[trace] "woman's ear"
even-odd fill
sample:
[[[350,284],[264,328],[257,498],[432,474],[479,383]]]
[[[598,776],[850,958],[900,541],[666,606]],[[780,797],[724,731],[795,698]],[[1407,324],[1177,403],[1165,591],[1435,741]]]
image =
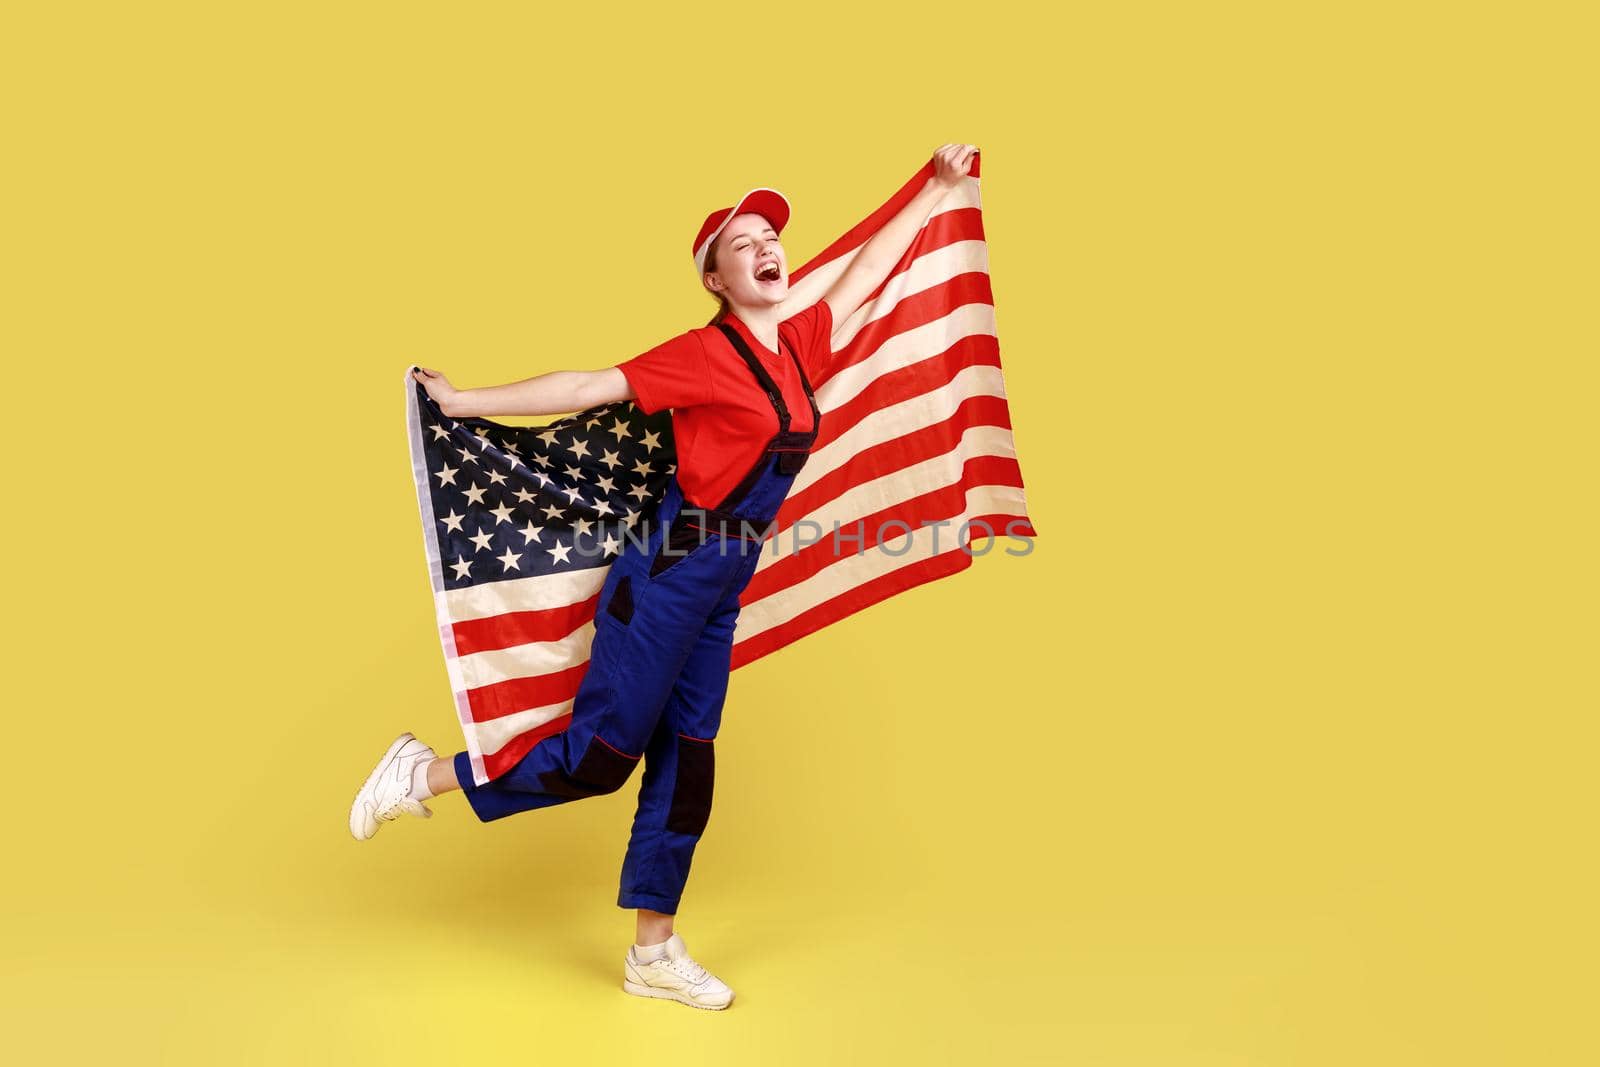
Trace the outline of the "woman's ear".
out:
[[[725,284],[720,277],[718,272],[706,272],[703,277],[705,287],[714,294],[719,294],[726,288]]]

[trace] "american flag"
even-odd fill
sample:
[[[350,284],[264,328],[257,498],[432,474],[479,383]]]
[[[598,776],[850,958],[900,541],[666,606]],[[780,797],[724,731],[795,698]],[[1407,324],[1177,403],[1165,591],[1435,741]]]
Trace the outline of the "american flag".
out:
[[[967,568],[994,531],[996,547],[1032,537],[1002,379],[979,196],[978,156],[969,175],[945,197],[881,287],[850,317],[833,325],[834,359],[826,376],[813,383],[822,417],[818,439],[778,516],[773,540],[742,596],[731,665],[739,667],[899,592]],[[442,646],[477,784],[509,770],[539,739],[565,729],[587,663],[599,591],[626,538],[645,539],[675,463],[669,412],[646,416],[631,402],[608,405],[538,427],[511,427],[480,419],[446,419],[406,370],[410,448]],[[887,202],[792,274],[786,312],[793,315],[819,301],[865,243],[934,174],[931,160]]]

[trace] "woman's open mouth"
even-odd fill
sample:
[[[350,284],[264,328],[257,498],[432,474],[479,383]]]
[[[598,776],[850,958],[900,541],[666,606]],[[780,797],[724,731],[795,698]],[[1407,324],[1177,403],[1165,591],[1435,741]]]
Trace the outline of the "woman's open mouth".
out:
[[[769,284],[775,283],[781,280],[781,269],[775,261],[764,264],[755,271],[755,279],[759,282]]]

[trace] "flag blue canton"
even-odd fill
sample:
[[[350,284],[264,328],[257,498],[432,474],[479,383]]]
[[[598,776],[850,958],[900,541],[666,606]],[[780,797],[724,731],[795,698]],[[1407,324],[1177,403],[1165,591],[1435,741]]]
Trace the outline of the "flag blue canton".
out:
[[[512,427],[477,418],[453,419],[446,417],[417,382],[417,407],[444,587],[457,590],[485,583],[607,566],[617,558],[629,538],[642,542],[676,464],[669,412],[646,415],[631,401],[605,405],[538,427]]]

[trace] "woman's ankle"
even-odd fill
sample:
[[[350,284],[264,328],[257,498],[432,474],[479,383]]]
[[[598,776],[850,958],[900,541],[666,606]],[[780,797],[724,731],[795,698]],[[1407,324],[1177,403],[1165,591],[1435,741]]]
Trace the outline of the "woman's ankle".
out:
[[[425,775],[427,788],[434,795],[460,789],[460,784],[456,774],[453,756],[436,757],[427,765]]]
[[[641,908],[637,912],[636,935],[636,944],[645,947],[660,944],[670,939],[673,933],[674,915]]]

